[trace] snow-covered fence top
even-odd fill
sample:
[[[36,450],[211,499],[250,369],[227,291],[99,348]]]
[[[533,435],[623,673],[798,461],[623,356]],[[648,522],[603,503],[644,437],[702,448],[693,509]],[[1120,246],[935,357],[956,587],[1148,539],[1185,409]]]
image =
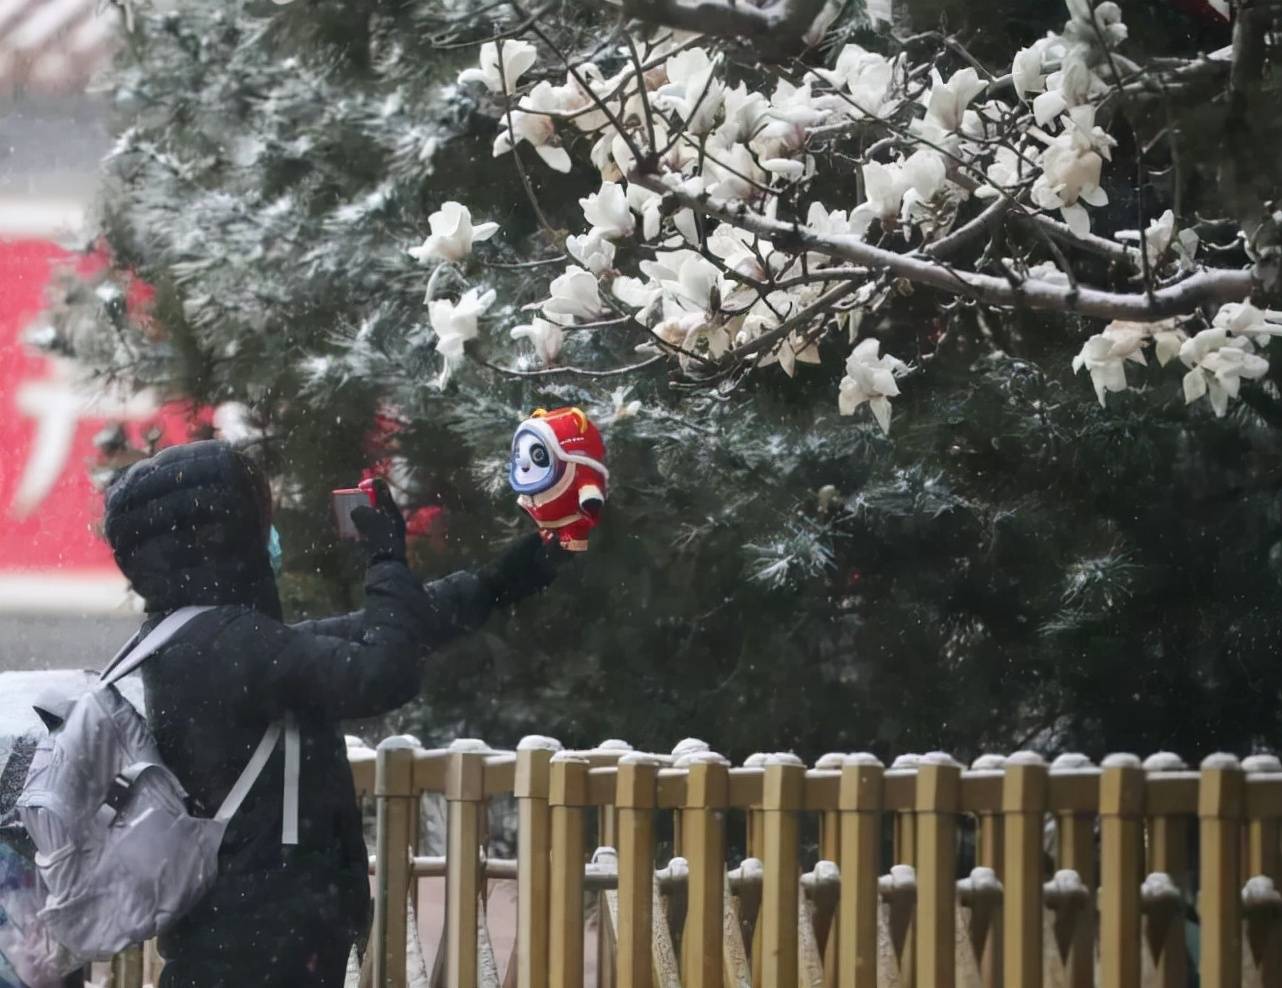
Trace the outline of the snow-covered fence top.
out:
[[[1206,988],[1282,984],[1282,762],[1272,755],[1211,755],[1194,770],[1175,754],[1111,755],[1098,765],[1075,753],[1048,760],[1033,752],[981,756],[968,769],[943,752],[899,756],[888,766],[871,754],[828,753],[810,767],[792,753],[757,754],[738,767],[692,738],[667,754],[640,753],[617,740],[584,751],[564,751],[552,738],[528,737],[512,752],[467,739],[433,751],[399,735],[372,749],[349,737],[349,760],[357,794],[377,808],[374,924],[360,984],[542,987],[585,984],[585,899],[599,898],[597,964],[620,985],[890,988],[912,970],[921,988],[1184,986],[1196,967]],[[446,922],[430,983],[410,904],[419,878],[446,877]],[[505,977],[487,927],[488,880],[516,880],[518,905],[515,943]],[[493,857],[486,810],[495,799],[515,803],[519,827],[516,859]],[[421,811],[425,795],[445,798],[445,857],[423,855]],[[122,955],[119,971],[142,970]]]
[[[406,961],[407,901],[416,877],[446,875],[448,892],[441,951],[449,985],[498,985],[504,973],[477,905],[490,879],[516,878],[519,905],[516,943],[505,982],[528,988],[584,984],[584,897],[600,896],[599,964],[621,986],[901,986],[910,969],[918,986],[1183,986],[1198,967],[1202,986],[1282,985],[1282,841],[1282,764],[1273,756],[1210,755],[1195,771],[1171,753],[1108,756],[1098,767],[1082,755],[984,755],[967,768],[944,753],[900,756],[887,767],[871,754],[829,753],[810,768],[793,754],[759,754],[737,768],[699,741],[686,740],[672,754],[643,754],[615,740],[588,751],[563,751],[551,738],[527,737],[514,753],[469,740],[431,751],[402,736],[371,749],[351,746],[357,789],[377,803],[376,913],[369,959],[375,986],[415,983]],[[491,857],[485,810],[495,797],[516,800],[519,831],[515,861]],[[445,858],[417,853],[419,796],[443,795],[448,806]]]

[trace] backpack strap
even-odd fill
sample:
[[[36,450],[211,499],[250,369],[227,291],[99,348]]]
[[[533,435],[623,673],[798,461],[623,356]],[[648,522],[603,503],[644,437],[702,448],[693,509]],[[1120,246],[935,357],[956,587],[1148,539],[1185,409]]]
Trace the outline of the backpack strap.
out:
[[[208,606],[189,606],[178,609],[167,616],[144,638],[135,645],[137,635],[119,651],[99,677],[103,685],[111,685],[135,670],[156,651],[163,646],[194,617],[214,608]]]
[[[282,803],[282,831],[281,844],[294,846],[298,843],[299,790],[301,750],[299,729],[293,712],[286,712],[284,719],[285,748],[284,753],[284,789]]]
[[[298,841],[298,798],[300,767],[300,737],[294,714],[288,711],[283,718],[269,725],[253,754],[214,816],[215,820],[226,824],[235,815],[262,772],[283,733],[285,741],[284,790],[282,804],[282,825],[281,844],[296,845]]]

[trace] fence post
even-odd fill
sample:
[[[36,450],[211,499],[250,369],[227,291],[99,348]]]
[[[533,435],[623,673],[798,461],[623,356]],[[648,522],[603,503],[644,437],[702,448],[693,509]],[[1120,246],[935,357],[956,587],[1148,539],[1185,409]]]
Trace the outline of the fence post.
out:
[[[838,802],[841,821],[840,856],[840,892],[839,913],[844,930],[838,942],[838,985],[842,988],[877,988],[878,919],[878,884],[880,876],[884,770],[881,762],[871,754],[861,753],[848,756],[843,760]]]
[[[1076,919],[1067,959],[1067,988],[1095,988],[1095,962],[1094,943],[1097,907],[1094,893],[1096,882],[1095,814],[1072,811],[1057,814],[1058,869],[1075,872],[1088,893],[1086,905]],[[1050,769],[1052,775],[1092,770],[1095,766],[1085,755],[1068,753],[1056,757]]]
[[[1140,760],[1131,754],[1112,754],[1103,759],[1100,783],[1100,964],[1102,988],[1131,988],[1139,983],[1141,975],[1141,898],[1143,846],[1144,775]]]
[[[748,857],[762,862],[765,856],[764,815],[762,809],[750,807],[746,812],[746,840]],[[754,986],[759,986],[762,982],[762,938],[761,905],[758,901],[756,920],[753,925],[751,947],[751,981]],[[750,755],[744,762],[744,768],[764,770],[768,755],[758,752]]]
[[[617,771],[615,805],[617,812],[618,860],[618,926],[616,930],[617,967],[616,982],[620,988],[651,988],[653,965],[652,959],[654,879],[654,822],[658,761],[651,756],[630,752],[619,759]]]
[[[791,988],[797,984],[799,971],[798,926],[800,886],[798,814],[803,805],[806,766],[795,755],[775,754],[766,758],[762,806],[764,847],[763,898],[760,918],[763,988]]]
[[[1003,910],[1003,965],[1007,988],[1042,988],[1043,902],[1042,831],[1048,793],[1048,766],[1036,752],[1022,751],[1010,755],[1006,762],[1002,791],[1005,854]]]
[[[605,923],[597,923],[597,953],[596,982],[597,988],[615,988],[615,965],[611,962],[612,948]],[[618,739],[607,739],[599,743],[588,755],[590,768],[614,767],[620,758],[633,750],[628,742]],[[617,854],[618,843],[616,807],[612,804],[597,808],[597,846],[615,849]],[[598,916],[603,915],[607,909],[606,893],[602,892],[597,895]]]
[[[977,814],[977,843],[976,866],[990,869],[1000,883],[1004,872],[1004,839],[1001,813],[989,811]],[[987,927],[977,960],[983,988],[1002,988],[1002,935],[1000,901],[987,917]],[[1003,772],[1006,761],[1005,754],[989,753],[977,757],[970,767],[977,772]]]
[[[1262,985],[1282,985],[1282,921],[1277,912],[1278,885],[1282,880],[1279,857],[1279,819],[1275,816],[1248,817],[1247,863],[1246,874],[1250,879],[1266,878],[1273,884],[1267,896],[1274,904],[1270,910],[1246,910],[1252,959]],[[1282,764],[1276,755],[1251,755],[1242,760],[1242,767],[1247,775],[1282,773]],[[1249,901],[1249,893],[1244,890],[1244,908]]]
[[[517,988],[547,988],[549,933],[549,906],[550,828],[548,800],[550,788],[550,761],[561,745],[553,739],[539,736],[527,736],[518,743],[514,791],[518,806],[518,873]]]
[[[836,988],[840,931],[839,901],[836,909],[829,919],[826,929],[820,933],[823,953],[824,981],[826,988]],[[840,814],[837,809],[823,812],[820,821],[819,846],[819,858],[838,866],[840,858]],[[819,758],[815,764],[815,770],[840,772],[846,757],[844,753],[827,753]]]
[[[1181,897],[1172,912],[1147,916],[1149,933],[1146,939],[1155,949],[1156,984],[1162,988],[1184,988],[1187,983],[1187,950],[1185,940],[1183,894],[1187,888],[1188,854],[1188,822],[1184,817],[1164,816],[1150,816],[1148,820],[1148,856],[1147,871],[1151,874],[1166,874]],[[1185,771],[1187,764],[1174,753],[1158,752],[1145,759],[1143,765],[1146,775]],[[1160,929],[1155,929],[1153,924],[1166,924]]]
[[[957,814],[960,801],[961,766],[947,754],[931,753],[922,757],[917,774],[914,807],[917,820],[917,962],[915,966],[919,984],[939,988],[953,988],[955,976],[956,927],[955,923]]]
[[[1241,982],[1241,825],[1245,808],[1245,776],[1237,759],[1233,755],[1217,754],[1206,757],[1201,764],[1198,805],[1200,833],[1200,880],[1199,913],[1201,920],[1201,988],[1237,988]]]
[[[895,814],[893,836],[893,864],[903,864],[916,867],[916,822],[912,811],[903,811]],[[891,771],[916,771],[921,761],[921,755],[910,753],[895,757],[891,765]]]
[[[478,905],[482,892],[480,835],[485,796],[485,756],[489,749],[483,742],[460,738],[450,745],[447,765],[445,794],[447,803],[446,961],[447,985],[451,988],[476,988],[478,980],[478,950],[479,946]]]
[[[111,988],[143,988],[143,949],[141,945],[130,945],[111,958],[108,977]]]
[[[406,982],[406,956],[408,897],[410,878],[410,851],[414,838],[412,832],[413,802],[417,797],[413,784],[414,744],[404,737],[391,737],[380,743],[377,750],[375,782],[376,820],[375,911],[370,949],[373,953],[373,988],[402,988]]]
[[[681,967],[683,988],[723,988],[723,950],[725,866],[725,811],[728,804],[728,761],[711,751],[686,755],[677,761],[677,767],[687,769],[686,798],[680,814],[681,846],[689,866],[687,902],[681,953]]]
[[[549,988],[583,988],[584,932],[584,808],[587,804],[589,760],[567,752],[558,752],[552,756],[550,763],[549,802],[551,836],[550,895]]]
[[[672,748],[671,758],[673,767],[687,767],[691,758],[697,758],[711,751],[710,745],[698,738],[685,738]],[[685,828],[682,823],[682,812],[680,808],[672,810],[672,857],[689,858],[683,849],[684,833]]]

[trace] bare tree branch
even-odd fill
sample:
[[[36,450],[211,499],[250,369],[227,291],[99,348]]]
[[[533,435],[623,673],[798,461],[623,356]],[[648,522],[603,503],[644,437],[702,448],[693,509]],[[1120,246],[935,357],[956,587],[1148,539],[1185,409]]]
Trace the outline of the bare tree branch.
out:
[[[1008,198],[999,197],[970,221],[925,248],[924,252],[932,257],[945,258],[955,254],[981,235],[999,223],[1011,208],[1014,201]]]
[[[1096,318],[1146,322],[1192,313],[1203,304],[1245,300],[1253,290],[1252,271],[1223,269],[1200,271],[1175,284],[1149,293],[1118,293],[1087,287],[1074,288],[1038,279],[1026,279],[1014,284],[1002,278],[948,268],[921,255],[905,255],[877,247],[853,236],[822,236],[799,224],[790,224],[754,213],[745,204],[671,189],[655,174],[633,173],[628,180],[667,197],[669,201],[719,219],[790,249],[806,249],[885,271],[896,277],[996,306],[1071,312]]]
[[[693,3],[684,3],[679,0],[595,0],[598,4],[620,11],[626,16],[645,22],[714,37],[752,39],[765,42],[773,49],[781,49],[796,43],[819,15],[825,0],[777,0],[760,8],[747,2],[737,3],[732,0],[697,0]]]
[[[797,329],[807,324],[810,320],[831,310],[836,304],[859,288],[861,283],[847,282],[828,291],[809,306],[789,317],[777,327],[746,343],[728,352],[726,358],[732,361],[738,361],[770,348],[776,343],[784,340]]]
[[[595,378],[606,378],[624,376],[637,372],[653,365],[664,359],[664,355],[660,354],[633,364],[606,370],[596,370],[567,366],[553,367],[534,370],[523,370],[501,366],[479,357],[473,357],[474,361],[487,369],[507,377],[518,378],[540,378],[567,375]]]

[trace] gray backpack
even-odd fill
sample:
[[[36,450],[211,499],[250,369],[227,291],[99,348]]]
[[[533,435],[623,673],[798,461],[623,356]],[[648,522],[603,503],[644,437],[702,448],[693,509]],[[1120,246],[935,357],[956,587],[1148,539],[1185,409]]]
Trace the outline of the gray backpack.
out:
[[[211,608],[187,607],[169,614],[145,639],[128,642],[103,672],[99,686],[79,697],[40,703],[40,713],[52,729],[36,748],[16,809],[37,850],[35,859],[45,898],[37,920],[78,966],[163,934],[206,895],[218,875],[218,850],[228,823],[250,791],[283,734],[285,741],[285,778],[282,844],[297,844],[299,737],[292,715],[271,724],[213,818],[192,816],[182,784],[163,764],[145,720],[112,684],[136,669],[195,616]]]

